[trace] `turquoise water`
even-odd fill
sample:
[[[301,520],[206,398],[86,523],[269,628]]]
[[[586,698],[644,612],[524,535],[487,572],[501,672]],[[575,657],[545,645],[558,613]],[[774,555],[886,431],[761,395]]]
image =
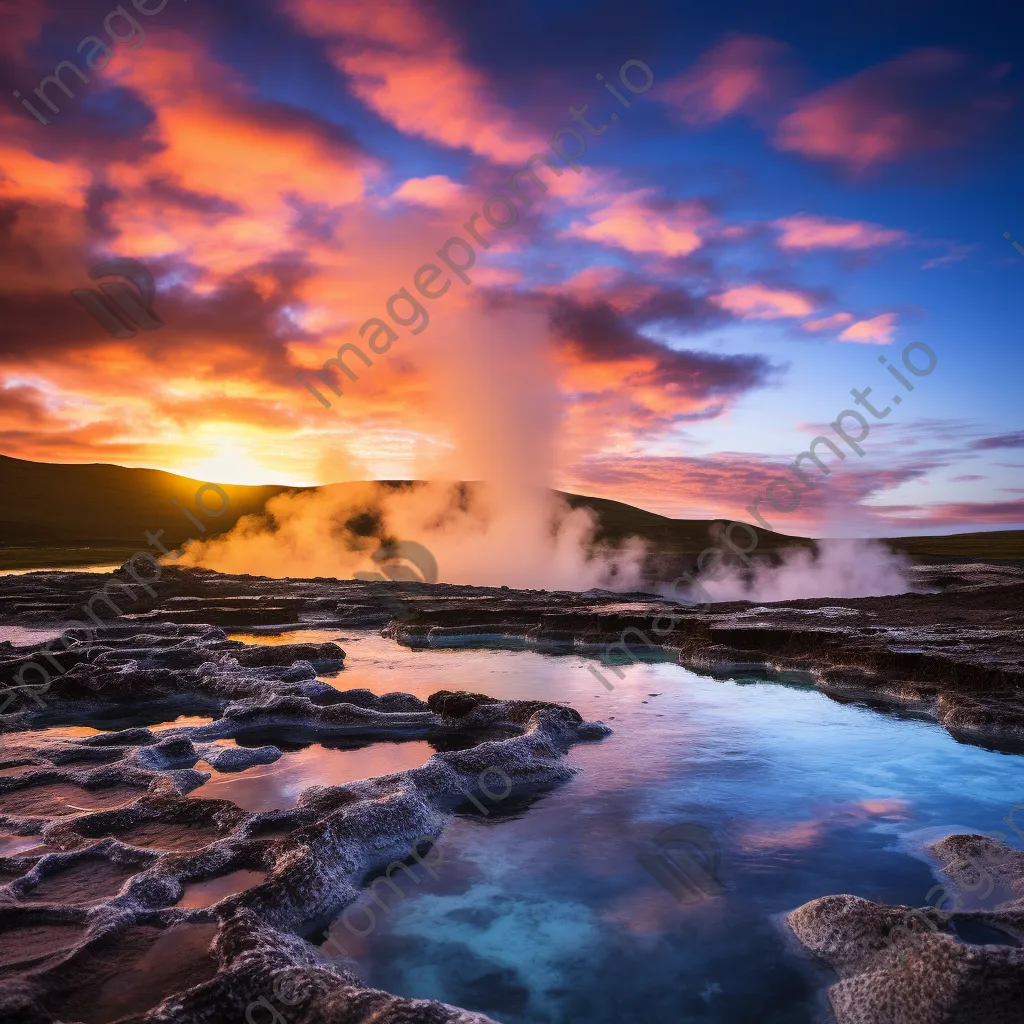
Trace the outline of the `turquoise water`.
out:
[[[435,998],[482,1012],[505,1024],[576,1024],[580,1022],[799,1024],[828,1019],[824,993],[836,977],[804,956],[783,925],[786,912],[819,895],[851,893],[882,902],[921,906],[939,878],[925,846],[952,832],[1009,830],[1002,820],[1024,797],[1024,757],[958,743],[930,720],[830,700],[810,687],[760,680],[713,679],[664,662],[627,666],[608,693],[580,657],[468,648],[410,651],[367,631],[325,630],[243,638],[265,643],[342,638],[347,667],[322,679],[335,687],[410,692],[424,698],[439,689],[466,689],[498,697],[560,700],[615,730],[603,741],[575,746],[567,758],[580,772],[568,783],[527,803],[495,800],[455,817],[440,840],[436,878],[418,870],[418,884],[399,873],[402,896],[377,885],[384,906],[352,918],[361,936],[336,923],[332,933],[354,958],[351,966],[368,984],[407,996]],[[279,762],[215,776],[191,796],[223,796],[253,810],[292,805],[301,789],[414,767],[434,752],[421,740],[344,748],[328,738],[262,731],[239,740],[248,746],[275,741],[285,752]],[[667,829],[685,829],[705,846],[696,861],[683,857],[691,888],[671,891],[647,869],[667,861],[655,838]],[[194,709],[152,710],[50,732],[76,736],[140,723],[160,728],[209,720]],[[37,840],[0,836],[0,843]],[[322,942],[323,924],[309,939]]]
[[[576,746],[568,760],[581,771],[573,781],[525,806],[492,806],[457,817],[441,837],[444,862],[418,884],[403,883],[405,899],[377,886],[389,910],[352,918],[360,938],[338,923],[334,930],[365,982],[402,995],[436,998],[488,1014],[507,1024],[582,1022],[809,1022],[825,1017],[824,989],[836,979],[795,949],[781,917],[815,896],[847,892],[880,901],[921,906],[938,877],[924,846],[953,831],[1008,831],[1000,819],[1024,797],[1024,759],[958,743],[932,722],[835,702],[808,687],[711,679],[670,664],[636,664],[606,693],[579,657],[490,650],[407,651],[369,633],[348,633],[346,668],[332,684],[427,694],[439,688],[476,690],[497,697],[540,698],[569,702],[588,719],[602,719],[616,731],[602,742]],[[641,865],[637,854],[657,854],[654,837],[667,827],[695,826],[717,846],[719,894],[679,901]]]

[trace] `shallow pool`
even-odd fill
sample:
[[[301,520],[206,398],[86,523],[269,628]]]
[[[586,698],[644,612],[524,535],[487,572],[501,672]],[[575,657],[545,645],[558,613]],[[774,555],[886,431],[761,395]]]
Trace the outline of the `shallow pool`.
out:
[[[427,741],[416,740],[343,746],[339,741],[294,743],[294,732],[270,728],[250,733],[240,738],[241,745],[256,747],[271,743],[282,750],[281,757],[270,764],[258,765],[236,772],[219,772],[202,759],[195,764],[196,769],[210,773],[211,779],[187,795],[199,799],[227,799],[247,811],[265,811],[295,807],[300,792],[312,786],[337,786],[363,779],[419,767],[436,751]],[[234,745],[236,740],[224,740],[222,745]]]
[[[607,693],[578,656],[473,649],[409,651],[370,633],[347,631],[347,665],[331,684],[426,695],[438,689],[466,689],[498,696],[568,701],[588,719],[602,719],[616,731],[601,742],[574,747],[568,761],[581,770],[574,780],[529,804],[456,818],[440,840],[445,859],[434,877],[403,883],[404,899],[379,886],[389,910],[352,918],[361,937],[338,924],[334,933],[355,958],[357,971],[368,983],[402,995],[439,998],[513,1024],[532,1022],[811,1022],[825,1014],[824,989],[836,979],[795,950],[780,917],[811,898],[845,892],[888,903],[922,904],[937,879],[925,845],[954,831],[1008,831],[1001,820],[1024,796],[1024,759],[958,743],[932,722],[833,701],[807,686],[711,679],[670,664],[633,664]],[[666,851],[655,839],[671,827],[703,842],[696,884],[681,890],[655,878]]]

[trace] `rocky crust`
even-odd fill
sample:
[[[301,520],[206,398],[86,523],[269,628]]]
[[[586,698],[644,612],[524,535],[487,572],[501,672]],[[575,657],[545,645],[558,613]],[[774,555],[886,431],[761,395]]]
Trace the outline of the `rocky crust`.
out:
[[[697,611],[644,594],[567,593],[335,580],[273,580],[165,567],[151,594],[125,574],[36,573],[4,580],[0,623],[26,627],[74,624],[50,647],[0,643],[0,684],[22,687],[0,718],[5,741],[0,764],[0,1020],[160,1023],[247,1020],[249,1024],[313,1024],[317,1022],[483,1022],[487,1018],[437,1003],[408,1000],[370,989],[299,936],[354,903],[369,878],[408,854],[420,837],[437,837],[451,814],[479,796],[481,772],[499,770],[522,796],[569,778],[563,756],[570,745],[608,732],[563,706],[441,691],[425,702],[407,694],[338,689],[316,679],[319,671],[343,671],[344,653],[336,642],[252,647],[226,637],[228,628],[382,628],[401,644],[426,647],[502,644],[588,654],[611,687],[617,666],[658,651],[706,672],[800,672],[836,700],[899,702],[933,718],[964,740],[1009,747],[1024,743],[1024,571],[1010,567],[956,565],[917,569],[920,592],[891,598],[719,604]],[[852,896],[826,896],[794,911],[788,920],[801,942],[840,974],[829,996],[840,1024],[995,1024],[1020,1020],[1024,998],[1024,856],[982,836],[952,836],[934,848],[949,878],[970,889],[972,856],[990,863],[1003,900],[991,911],[889,908]],[[195,792],[211,775],[278,760],[279,748],[223,745],[249,731],[298,728],[365,741],[419,737],[445,748],[417,769],[343,786],[308,788],[290,810],[252,813]],[[213,722],[161,731],[135,728],[76,738],[23,731],[120,703],[137,708],[142,701],[211,716]],[[226,879],[243,881],[213,903],[188,894]],[[117,980],[144,968],[145,993]],[[982,944],[966,938],[968,926],[989,928]]]
[[[932,848],[952,883],[935,904],[920,908],[881,905],[852,895],[829,896],[811,901],[788,915],[788,922],[798,939],[813,955],[830,965],[841,979],[827,993],[838,1024],[1014,1024],[1024,1019],[1024,872],[1024,854],[990,838],[974,835],[952,835]],[[954,910],[960,900],[945,898],[962,890],[973,893],[984,885],[990,894],[997,885],[1008,898],[986,911]]]
[[[222,629],[162,623],[99,629],[90,658],[81,659],[46,695],[49,716],[111,698],[128,699],[200,696],[214,721],[156,731],[142,727],[75,737],[66,730],[8,732],[0,761],[0,1020],[32,1024],[58,1020],[83,1024],[247,1021],[251,1024],[486,1022],[488,1018],[436,1002],[401,998],[365,987],[353,973],[300,937],[344,910],[362,894],[367,881],[438,837],[452,813],[467,811],[500,777],[511,794],[528,797],[572,777],[563,757],[573,743],[605,736],[609,730],[562,705],[533,701],[501,701],[472,693],[440,691],[424,701],[408,694],[336,689],[314,680],[316,661],[341,665],[344,654],[335,644],[249,647],[227,641]],[[310,786],[300,794],[295,808],[257,813],[191,792],[211,777],[196,765],[231,771],[279,759],[278,747],[227,747],[222,741],[272,727],[357,740],[424,737],[446,748],[415,769],[341,786]],[[222,898],[195,898],[195,891],[226,882]]]
[[[331,644],[252,648],[227,640],[223,630],[240,626],[383,627],[402,644],[430,646],[514,641],[525,646],[574,650],[620,664],[659,648],[684,664],[706,671],[802,671],[834,699],[898,702],[932,717],[962,740],[1024,748],[1024,568],[958,564],[915,568],[915,585],[920,592],[887,598],[802,600],[763,605],[740,602],[711,605],[705,612],[643,594],[569,593],[335,579],[279,580],[164,567],[150,594],[121,570],[107,577],[79,573],[45,572],[5,578],[0,623],[33,626],[80,621],[89,603],[105,625],[92,636],[83,629],[69,632],[54,654],[65,674],[54,674],[50,692],[53,700],[171,695],[183,687],[221,699],[254,695],[253,685],[267,693],[317,697],[316,669],[338,657]],[[38,654],[0,643],[0,683],[8,685]],[[152,637],[142,654],[131,646],[141,624]],[[600,669],[611,687],[615,685],[615,666]],[[41,677],[31,669],[21,677],[29,683]],[[117,608],[113,610],[97,594],[110,594]]]

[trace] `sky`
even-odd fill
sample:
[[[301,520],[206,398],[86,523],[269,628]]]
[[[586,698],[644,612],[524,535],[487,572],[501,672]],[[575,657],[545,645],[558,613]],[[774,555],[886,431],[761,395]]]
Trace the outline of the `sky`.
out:
[[[506,473],[680,517],[742,517],[819,434],[840,450],[788,511],[786,498],[755,507],[782,533],[896,535],[1024,527],[1020,332],[1024,259],[1022,7],[1008,2],[963,5],[750,3],[409,0],[142,0],[0,3],[0,58],[6,98],[0,116],[0,454],[37,461],[154,467],[221,482],[311,484],[360,479],[473,479]],[[89,270],[113,258],[138,260],[154,278],[156,327],[115,338],[70,292],[99,289]],[[322,369],[346,344],[345,368]]]

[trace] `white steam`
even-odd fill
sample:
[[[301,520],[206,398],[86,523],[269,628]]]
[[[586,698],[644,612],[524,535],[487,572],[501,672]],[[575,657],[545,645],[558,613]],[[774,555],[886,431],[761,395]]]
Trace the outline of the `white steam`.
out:
[[[409,541],[425,546],[437,561],[439,582],[518,588],[584,590],[600,588],[622,591],[639,589],[646,545],[634,537],[617,549],[593,543],[599,524],[591,510],[571,508],[552,491],[563,410],[556,366],[552,365],[545,317],[539,313],[458,308],[432,322],[415,357],[428,381],[433,423],[440,424],[450,441],[443,456],[419,467],[419,474],[436,482],[395,491],[372,484],[325,487],[315,492],[281,495],[268,503],[266,517],[246,517],[225,537],[191,545],[181,562],[228,572],[284,577],[332,576],[342,578],[381,568],[370,557],[384,542]],[[435,481],[482,481],[468,486]]]
[[[177,564],[200,566],[228,573],[244,573],[278,578],[323,576],[345,578],[382,568],[370,557],[387,544],[410,539],[426,547],[437,561],[439,582],[553,590],[613,589],[621,591],[638,589],[645,545],[634,537],[617,550],[593,543],[598,524],[590,509],[572,509],[553,492],[510,492],[484,484],[472,485],[429,483],[396,490],[377,484],[338,485],[311,492],[285,493],[270,500],[263,515],[244,517],[230,533],[210,541],[191,543]]]
[[[764,603],[815,598],[856,598],[902,594],[913,590],[907,574],[909,563],[904,556],[891,552],[884,544],[866,539],[825,539],[818,542],[817,558],[811,551],[799,547],[781,551],[782,563],[777,566],[759,565],[750,579],[741,573],[733,573],[717,581],[702,579],[700,585],[713,602],[744,600]],[[696,589],[691,596],[695,599],[708,600]]]
[[[178,562],[222,571],[278,577],[349,577],[385,568],[374,560],[402,541],[426,547],[437,562],[439,582],[532,589],[585,591],[594,588],[625,591],[642,589],[646,544],[633,537],[616,549],[594,543],[599,524],[589,509],[572,509],[551,490],[567,446],[582,443],[567,422],[545,318],[541,312],[482,308],[479,297],[465,296],[432,316],[429,330],[396,357],[415,365],[427,384],[423,405],[432,405],[424,419],[442,454],[416,466],[416,475],[435,482],[395,490],[372,483],[329,486],[313,492],[282,494],[269,502],[263,515],[246,517],[225,537],[191,544]],[[714,602],[743,599],[763,602],[818,597],[864,597],[908,592],[905,563],[874,542],[822,541],[817,559],[801,548],[784,553],[781,566],[759,568],[751,580],[739,574],[702,584]],[[437,481],[481,481],[471,485]]]

